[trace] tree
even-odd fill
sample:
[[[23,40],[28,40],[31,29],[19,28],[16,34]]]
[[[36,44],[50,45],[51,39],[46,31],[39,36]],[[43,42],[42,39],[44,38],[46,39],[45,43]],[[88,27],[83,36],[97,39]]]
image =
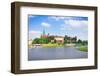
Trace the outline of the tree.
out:
[[[41,40],[39,38],[35,38],[32,42],[32,44],[39,44],[39,40]]]
[[[64,38],[64,43],[70,43],[71,41],[71,37],[68,37],[66,34]]]
[[[82,45],[87,45],[88,43],[87,39],[86,41],[85,39],[82,43]]]
[[[66,34],[64,38],[64,43],[67,43],[68,38]]]
[[[43,43],[47,44],[49,42],[48,39],[49,38],[41,38],[42,43]]]
[[[76,35],[75,37],[74,37],[70,40],[72,40],[72,43],[76,43],[77,39]]]
[[[79,39],[77,42],[77,43],[81,44],[82,42],[83,41]]]
[[[56,43],[56,40],[54,38],[54,43]]]
[[[51,42],[51,40],[54,40],[54,36],[48,36],[50,37],[46,37],[48,38],[48,42]]]

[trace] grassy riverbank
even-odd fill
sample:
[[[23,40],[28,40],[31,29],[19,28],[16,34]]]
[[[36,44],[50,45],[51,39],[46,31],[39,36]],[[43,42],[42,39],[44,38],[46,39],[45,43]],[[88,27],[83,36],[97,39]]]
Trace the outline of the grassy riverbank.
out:
[[[76,48],[81,51],[88,52],[88,45],[83,45],[79,44],[75,46],[77,47]]]
[[[67,47],[65,48],[70,47],[74,47],[80,51],[88,52],[88,48],[87,45],[77,44],[74,45],[70,44],[57,43],[49,43],[47,44],[42,44],[38,47],[48,48],[57,47]],[[35,47],[31,45],[30,44],[29,48],[37,48]]]
[[[88,51],[88,47],[86,46],[82,46],[78,48],[80,49],[78,50],[86,52]]]
[[[47,44],[42,44],[42,47],[61,47],[65,45],[62,44],[55,43],[51,44],[53,43],[49,43]]]

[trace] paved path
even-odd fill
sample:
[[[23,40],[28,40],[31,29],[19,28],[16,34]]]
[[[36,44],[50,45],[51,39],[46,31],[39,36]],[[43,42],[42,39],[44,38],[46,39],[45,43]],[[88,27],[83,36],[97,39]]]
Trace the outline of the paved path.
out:
[[[62,47],[57,47],[59,48],[30,48],[28,52],[28,60],[46,60],[59,59],[73,59],[86,58],[88,57],[88,52],[86,52],[80,51],[73,47],[66,48]]]

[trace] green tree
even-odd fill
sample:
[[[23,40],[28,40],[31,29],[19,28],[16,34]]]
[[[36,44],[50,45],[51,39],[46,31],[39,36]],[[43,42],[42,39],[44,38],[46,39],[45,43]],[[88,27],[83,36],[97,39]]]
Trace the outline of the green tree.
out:
[[[64,39],[64,43],[70,43],[71,39],[71,38],[66,35],[65,35]]]
[[[82,43],[82,45],[87,45],[88,43],[87,39],[86,41],[85,39]]]
[[[64,38],[64,43],[67,43],[68,38],[66,34]]]
[[[83,43],[81,42],[83,41],[79,39],[77,42],[79,44]]]
[[[40,38],[39,43],[44,44],[50,43],[49,42],[48,38]]]
[[[47,38],[49,43],[50,42],[52,41],[50,40],[54,40],[54,36],[50,36]]]
[[[54,43],[56,43],[56,40],[54,38]]]
[[[76,35],[75,37],[74,37],[70,40],[72,40],[72,43],[76,43],[77,39]]]
[[[39,38],[35,38],[32,42],[32,44],[39,44],[39,40],[41,40]]]

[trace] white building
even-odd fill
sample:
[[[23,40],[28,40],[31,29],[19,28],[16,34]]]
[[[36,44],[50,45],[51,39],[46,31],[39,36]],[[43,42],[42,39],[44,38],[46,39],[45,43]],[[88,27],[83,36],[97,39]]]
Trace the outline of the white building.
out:
[[[28,41],[28,45],[32,45],[32,39],[31,39],[29,40]]]
[[[59,42],[63,43],[64,41],[64,37],[62,36],[56,36],[53,38],[57,41],[55,42]]]

